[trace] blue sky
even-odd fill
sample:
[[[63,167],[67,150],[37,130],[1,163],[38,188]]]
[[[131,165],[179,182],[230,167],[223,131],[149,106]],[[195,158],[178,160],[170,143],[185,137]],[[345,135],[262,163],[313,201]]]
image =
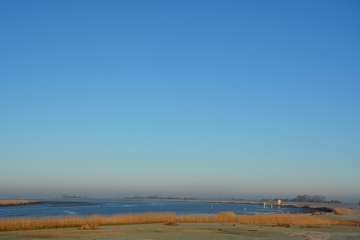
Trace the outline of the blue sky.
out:
[[[0,198],[15,197],[49,197],[67,194],[109,197],[143,195],[219,198],[241,198],[294,197],[300,194],[319,194],[333,200],[360,201],[360,44],[360,1],[0,1]]]

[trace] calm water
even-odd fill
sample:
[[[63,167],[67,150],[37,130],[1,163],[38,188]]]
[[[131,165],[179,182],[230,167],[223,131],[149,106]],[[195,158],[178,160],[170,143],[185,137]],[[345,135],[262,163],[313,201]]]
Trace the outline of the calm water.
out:
[[[95,214],[110,215],[116,214],[135,213],[158,212],[174,212],[178,214],[215,214],[222,211],[231,211],[237,214],[273,213],[288,212],[292,213],[301,212],[312,212],[315,210],[311,209],[284,207],[278,209],[277,207],[271,208],[268,204],[264,210],[263,205],[235,204],[215,203],[174,202],[131,201],[111,201],[89,200],[82,200],[70,201],[61,200],[57,201],[43,201],[42,203],[26,205],[10,206],[0,206],[0,217],[35,216],[50,216],[83,215],[83,216]]]

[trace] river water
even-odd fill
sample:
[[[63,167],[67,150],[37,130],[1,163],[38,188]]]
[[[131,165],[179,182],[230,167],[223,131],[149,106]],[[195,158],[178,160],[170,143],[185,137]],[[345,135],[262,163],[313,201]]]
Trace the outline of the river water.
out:
[[[313,209],[305,208],[283,207],[279,208],[276,206],[272,207],[268,204],[265,209],[263,205],[226,203],[216,202],[212,203],[206,202],[200,202],[146,201],[133,201],[111,200],[52,200],[50,201],[42,201],[41,203],[24,205],[8,206],[0,206],[0,218],[5,217],[20,217],[29,216],[33,217],[48,216],[58,216],[79,215],[84,216],[96,214],[107,215],[137,213],[160,212],[172,212],[178,214],[216,214],[223,211],[231,211],[237,214],[251,214],[282,213],[286,212],[293,213],[301,212],[302,213],[316,211]]]

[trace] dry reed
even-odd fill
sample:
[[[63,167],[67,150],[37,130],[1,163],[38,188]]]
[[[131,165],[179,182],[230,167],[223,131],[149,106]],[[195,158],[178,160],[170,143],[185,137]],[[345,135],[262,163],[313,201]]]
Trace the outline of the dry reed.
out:
[[[154,213],[132,214],[122,214],[105,216],[101,215],[93,215],[85,217],[81,216],[49,217],[40,217],[36,218],[32,217],[6,218],[0,219],[0,231],[13,231],[18,230],[41,229],[55,228],[78,227],[82,229],[92,229],[97,227],[95,226],[114,225],[137,224],[174,222],[179,223],[228,223],[249,224],[272,225],[280,224],[301,225],[331,225],[339,223],[334,220],[320,218],[312,216],[308,214],[277,214],[237,215],[232,212],[221,212],[216,215],[177,215],[174,213]]]
[[[349,214],[356,213],[356,211],[350,209],[344,208],[334,208],[333,210],[334,214],[339,215]]]
[[[232,212],[221,212],[214,216],[201,216],[187,215],[179,216],[178,219],[179,222],[225,222],[229,223],[250,224],[268,225],[277,224],[305,225],[307,224],[316,225],[331,225],[336,223],[332,220],[314,217],[308,214],[290,214],[286,213],[280,214],[267,214],[245,215],[237,215]]]
[[[42,201],[36,200],[28,200],[18,199],[14,199],[12,200],[0,200],[0,206],[13,205],[32,204],[30,203],[39,203]]]

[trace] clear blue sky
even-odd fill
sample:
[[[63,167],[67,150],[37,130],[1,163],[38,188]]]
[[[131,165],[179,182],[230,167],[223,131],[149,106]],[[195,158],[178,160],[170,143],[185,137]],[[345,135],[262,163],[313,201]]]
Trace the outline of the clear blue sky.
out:
[[[189,197],[232,198],[294,197],[300,194],[319,194],[333,200],[360,201],[360,1],[38,1],[8,1],[0,0],[0,198],[15,197],[50,197],[68,194],[115,197],[119,196],[148,195]]]

